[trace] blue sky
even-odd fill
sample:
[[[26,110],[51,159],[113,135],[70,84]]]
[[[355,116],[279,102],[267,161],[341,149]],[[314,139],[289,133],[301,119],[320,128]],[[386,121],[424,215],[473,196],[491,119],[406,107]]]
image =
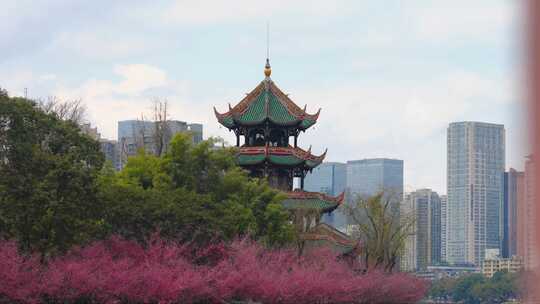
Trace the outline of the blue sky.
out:
[[[53,96],[63,99],[82,98],[88,109],[88,120],[98,127],[104,137],[116,138],[116,121],[149,114],[152,98],[166,98],[171,106],[171,118],[204,123],[206,136],[220,136],[233,143],[232,135],[218,125],[213,114],[212,105],[224,112],[228,103],[234,104],[262,80],[266,48],[266,22],[270,22],[270,48],[273,80],[301,106],[307,103],[310,113],[322,108],[318,124],[300,137],[300,144],[307,148],[311,143],[316,154],[328,148],[327,160],[342,161],[372,157],[388,157],[404,159],[406,191],[427,186],[444,194],[446,187],[446,127],[451,121],[474,120],[505,124],[507,134],[507,167],[522,168],[525,154],[526,129],[524,118],[521,31],[523,24],[520,1],[511,0],[441,1],[416,0],[412,1],[281,1],[81,1],[61,0],[43,1],[3,0],[0,12],[0,85],[14,95],[22,95],[26,86],[32,99]]]

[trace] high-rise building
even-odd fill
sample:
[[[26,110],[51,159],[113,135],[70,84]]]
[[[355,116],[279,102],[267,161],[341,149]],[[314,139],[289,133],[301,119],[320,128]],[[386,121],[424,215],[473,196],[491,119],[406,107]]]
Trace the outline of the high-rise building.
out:
[[[517,254],[518,229],[518,207],[524,204],[524,172],[519,172],[510,167],[509,171],[504,173],[504,192],[503,215],[503,237],[501,255],[504,258],[509,258]]]
[[[407,222],[416,215],[414,201],[410,193],[405,193],[403,196],[403,200],[400,205],[400,219],[402,225],[408,225],[407,232],[406,230],[407,236],[405,239],[405,248],[403,253],[400,259],[400,267],[401,271],[412,272],[416,271],[418,267],[417,258],[418,255],[417,250],[417,233],[416,225],[411,225]]]
[[[337,162],[325,162],[312,170],[312,172],[306,175],[304,185],[305,190],[310,191],[322,192],[323,193],[334,196],[341,194],[345,190],[346,184],[346,164]]]
[[[448,220],[447,211],[448,209],[447,204],[448,200],[447,199],[447,195],[442,195],[440,196],[441,206],[441,262],[445,262],[447,261],[446,257],[447,231]]]
[[[345,191],[346,183],[346,164],[337,162],[325,162],[312,170],[312,172],[307,174],[304,183],[304,189],[307,191],[320,192],[332,196],[338,196]],[[322,221],[342,231],[346,229],[346,218],[345,213],[339,207],[337,210],[329,214],[325,214],[322,219]]]
[[[531,155],[526,162],[524,176],[524,203],[522,208],[518,208],[518,219],[517,221],[519,225],[518,230],[518,255],[523,257],[525,269],[530,270],[537,270],[540,265],[537,248],[537,230],[536,215],[537,209],[534,191],[535,191],[535,177],[534,173],[535,169],[535,163],[533,158]]]
[[[118,121],[118,141],[120,153],[120,158],[121,168],[126,163],[127,157],[135,155],[139,149],[144,148],[144,150],[150,153],[157,154],[163,153],[167,150],[169,143],[175,134],[183,132],[190,132],[194,143],[199,143],[203,138],[203,128],[202,124],[189,124],[183,121],[171,120],[167,120],[162,129],[157,128],[157,122],[137,120]]]
[[[429,189],[419,189],[419,190],[406,194],[401,205],[402,224],[413,223],[406,243],[405,254],[402,263],[402,269],[412,271],[424,271],[430,266],[440,264],[441,260],[441,201],[439,195],[435,192]]]
[[[478,122],[456,122],[450,124],[447,131],[447,179],[448,199],[447,246],[446,257],[448,262],[452,264],[473,264],[479,266],[484,257],[485,250],[491,248],[495,249],[500,248],[503,230],[502,226],[503,180],[505,164],[505,130],[503,125]]]
[[[380,193],[384,193],[383,199],[390,202],[390,209],[391,215],[394,219],[399,221],[400,203],[403,198],[403,160],[383,158],[375,158],[371,159],[367,159],[348,161],[346,171],[346,203],[343,208],[353,205],[356,200],[361,199],[365,199]],[[360,224],[353,221],[348,216],[347,221],[347,226]],[[361,212],[360,217],[364,216]],[[351,231],[351,228],[346,229]]]
[[[367,159],[348,161],[346,172],[346,186],[348,193],[348,199],[353,200],[359,197],[366,198],[383,191],[396,198],[397,202],[401,201],[403,192],[403,160],[382,158],[375,158],[373,159]]]
[[[120,153],[118,143],[116,140],[112,140],[106,139],[101,138],[99,141],[100,143],[101,151],[104,153],[106,161],[110,162],[110,163],[116,171],[121,170],[120,155]]]

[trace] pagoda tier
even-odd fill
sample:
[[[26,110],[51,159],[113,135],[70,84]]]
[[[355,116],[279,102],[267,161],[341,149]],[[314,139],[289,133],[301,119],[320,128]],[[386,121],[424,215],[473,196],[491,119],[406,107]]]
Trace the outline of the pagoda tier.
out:
[[[229,106],[229,111],[225,113],[218,113],[214,106],[214,111],[219,123],[235,133],[238,150],[236,157],[237,164],[247,170],[252,177],[266,179],[271,187],[285,192],[288,196],[282,204],[293,214],[295,209],[301,211],[308,209],[318,212],[318,217],[313,220],[301,219],[303,212],[299,212],[298,217],[294,216],[298,223],[318,222],[322,213],[331,212],[339,206],[343,200],[343,195],[336,197],[332,197],[319,193],[303,191],[306,174],[322,163],[326,155],[326,150],[322,155],[318,156],[311,154],[311,148],[306,151],[298,147],[298,138],[299,134],[315,124],[320,114],[320,110],[314,114],[308,114],[305,106],[303,110],[277,87],[270,77],[272,71],[267,58],[264,72],[265,76],[264,80],[234,107]],[[295,183],[298,178],[300,190],[293,191]],[[290,137],[294,137],[293,145],[289,144]],[[310,217],[314,216],[311,212]]]
[[[287,198],[283,201],[283,205],[286,209],[295,210],[313,210],[317,211],[321,213],[326,213],[331,212],[341,205],[344,199],[344,192],[340,195],[336,197],[332,197],[322,193],[314,192],[309,192],[301,190],[296,190],[294,191],[286,192]]]
[[[214,106],[215,114],[219,122],[230,130],[259,125],[268,122],[276,126],[286,127],[303,131],[315,124],[319,116],[320,110],[315,114],[310,114],[306,113],[306,106],[303,110],[298,106],[285,94],[279,89],[269,77],[262,81],[262,82],[234,107],[229,106],[229,111],[225,113],[218,113]]]
[[[267,145],[258,147],[248,146],[244,146],[240,147],[237,157],[237,161],[240,166],[252,166],[267,163],[278,166],[302,168],[306,170],[310,170],[321,164],[326,155],[326,150],[322,155],[318,156],[312,155],[310,149],[306,151],[300,148],[291,146],[283,147],[275,147]]]

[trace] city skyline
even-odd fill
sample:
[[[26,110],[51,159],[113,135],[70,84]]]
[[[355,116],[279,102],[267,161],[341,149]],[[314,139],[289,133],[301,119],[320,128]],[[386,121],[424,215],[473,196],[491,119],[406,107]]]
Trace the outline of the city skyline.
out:
[[[406,7],[396,1],[347,3],[318,1],[287,3],[280,2],[250,3],[243,1],[217,2],[188,5],[173,1],[156,1],[151,4],[99,2],[86,3],[58,0],[47,4],[7,0],[5,13],[16,8],[17,14],[2,15],[5,26],[1,32],[0,46],[0,84],[13,95],[24,95],[24,87],[32,98],[53,95],[63,99],[80,98],[88,105],[90,122],[107,138],[115,138],[117,121],[136,118],[150,111],[151,99],[156,97],[169,99],[171,118],[202,123],[208,136],[220,136],[234,144],[234,137],[216,123],[212,114],[212,105],[224,112],[227,102],[234,102],[261,79],[266,53],[266,22],[270,20],[270,54],[275,82],[299,104],[308,104],[308,113],[322,108],[318,132],[307,132],[299,144],[312,144],[315,154],[329,148],[327,160],[344,162],[348,160],[379,157],[403,159],[405,163],[405,186],[411,189],[429,187],[440,193],[446,193],[445,168],[445,128],[449,122],[469,120],[504,124],[509,134],[507,165],[522,171],[526,136],[519,67],[521,62],[518,31],[520,27],[519,5],[514,1],[457,1],[436,5],[428,1],[410,1]],[[210,11],[204,9],[205,5],[215,8]]]

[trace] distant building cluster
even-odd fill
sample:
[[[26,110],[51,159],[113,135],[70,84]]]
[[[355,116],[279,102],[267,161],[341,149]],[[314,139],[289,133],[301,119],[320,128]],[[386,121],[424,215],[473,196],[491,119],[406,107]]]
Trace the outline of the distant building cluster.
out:
[[[115,170],[121,170],[127,162],[128,157],[136,155],[139,150],[143,149],[148,153],[156,155],[161,155],[166,152],[173,137],[179,133],[189,133],[192,137],[193,143],[200,143],[203,139],[203,125],[196,123],[187,123],[183,121],[173,120],[169,120],[162,122],[135,120],[118,121],[118,131],[117,139],[106,139],[101,137],[96,128],[92,128],[88,123],[81,126],[81,130],[86,134],[99,141],[106,160],[112,165]]]
[[[405,271],[415,272],[428,277],[475,271],[490,276],[497,271],[515,271],[540,267],[535,251],[537,235],[534,228],[536,210],[533,187],[534,181],[533,170],[535,163],[531,156],[526,159],[524,173],[511,168],[505,172],[505,125],[469,121],[450,123],[447,130],[447,194],[440,194],[427,188],[403,193],[403,160],[380,158],[355,160],[344,163],[329,162],[323,164],[307,175],[305,183],[306,190],[322,192],[335,195],[345,191],[348,203],[374,195],[381,191],[389,192],[399,197],[396,206],[401,218],[415,218],[405,242],[405,250],[400,261],[400,268]],[[355,231],[345,213],[341,208],[324,218],[325,222],[347,233]]]
[[[383,158],[352,160],[345,163],[333,162],[326,162],[313,169],[311,173],[306,176],[305,183],[305,190],[310,191],[320,192],[335,196],[345,192],[346,194],[346,204],[335,211],[331,214],[324,217],[323,221],[344,232],[350,232],[356,228],[350,226],[354,224],[348,218],[346,208],[358,198],[367,198],[383,191],[389,195],[388,199],[392,202],[394,212],[399,213],[399,205],[403,192],[403,160]]]
[[[492,277],[495,273],[500,272],[518,272],[524,268],[523,260],[521,257],[514,255],[508,258],[500,257],[498,249],[486,249],[486,255],[481,265],[481,271],[484,276],[488,277]]]

